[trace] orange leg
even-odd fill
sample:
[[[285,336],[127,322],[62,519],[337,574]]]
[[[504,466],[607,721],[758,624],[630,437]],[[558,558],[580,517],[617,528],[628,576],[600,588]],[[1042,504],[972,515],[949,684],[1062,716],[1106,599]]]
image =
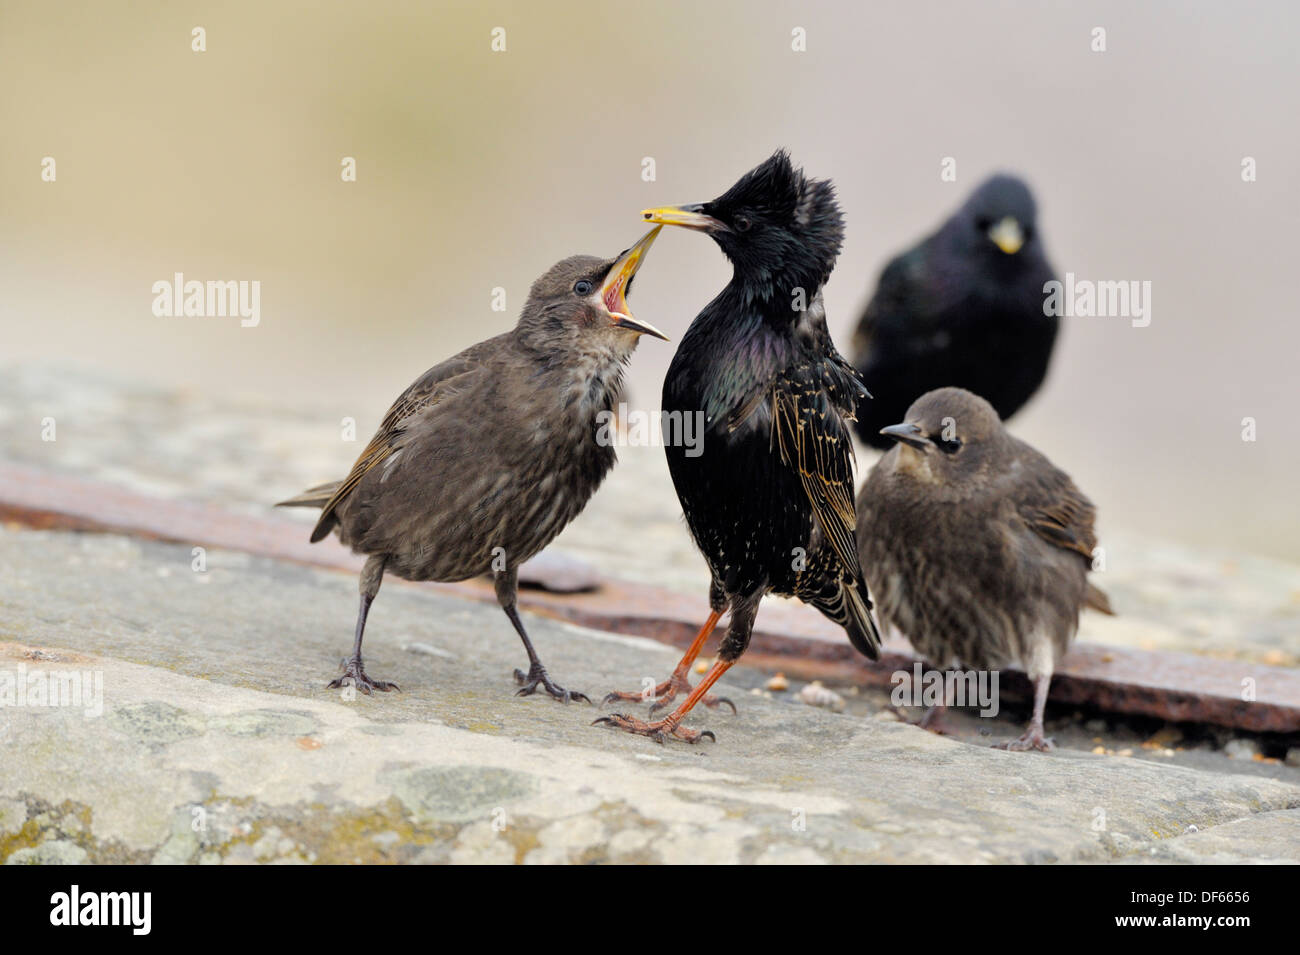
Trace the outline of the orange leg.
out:
[[[651,714],[665,707],[681,692],[690,692],[690,685],[687,677],[689,669],[701,651],[706,641],[715,628],[724,611],[715,609],[711,614],[676,667],[668,680],[657,685],[652,690],[625,692],[614,691],[606,695],[602,704],[620,701],[646,702],[653,699]],[[725,702],[735,714],[736,708],[732,700],[708,696],[699,701],[711,709]]]
[[[615,714],[595,720],[593,724],[605,723],[627,731],[652,738],[661,744],[670,736],[691,743],[696,743],[705,737],[716,739],[712,732],[691,730],[680,725],[681,721],[693,707],[704,699],[710,687],[736,662],[719,659],[678,708],[662,720],[648,723],[623,714]]]

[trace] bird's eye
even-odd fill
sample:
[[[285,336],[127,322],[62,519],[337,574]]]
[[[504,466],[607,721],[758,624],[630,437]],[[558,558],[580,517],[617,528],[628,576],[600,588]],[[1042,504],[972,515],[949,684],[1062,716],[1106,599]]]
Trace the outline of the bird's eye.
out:
[[[986,232],[993,226],[993,221],[987,217],[982,216],[977,218],[975,223],[977,231]]]
[[[946,454],[952,454],[958,451],[962,446],[961,438],[954,437],[951,439],[937,438],[934,443]]]
[[[733,218],[733,224],[737,232],[745,232],[749,230],[752,224],[751,219],[744,215],[738,215]]]
[[[574,292],[580,296],[585,296],[591,293],[593,286],[590,281],[583,279],[575,283],[573,288]]]

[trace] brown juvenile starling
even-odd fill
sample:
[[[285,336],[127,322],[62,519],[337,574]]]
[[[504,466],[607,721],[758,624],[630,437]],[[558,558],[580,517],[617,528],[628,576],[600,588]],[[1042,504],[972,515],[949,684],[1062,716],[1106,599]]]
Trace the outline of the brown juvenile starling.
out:
[[[1095,546],[1094,507],[1069,478],[1038,451],[1009,434],[988,401],[959,388],[945,388],[923,395],[907,412],[904,421],[880,432],[897,444],[874,467],[857,497],[857,539],[863,566],[877,599],[882,623],[896,627],[933,666],[989,670],[1019,663],[1035,685],[1033,715],[1025,734],[1002,747],[1015,750],[1052,748],[1043,731],[1044,710],[1053,669],[1076,632],[1082,606],[1111,613],[1107,597],[1087,581]]]
[[[768,593],[798,597],[844,628],[855,648],[876,659],[879,639],[854,540],[853,453],[848,426],[857,398],[866,393],[849,364],[836,351],[827,329],[821,290],[831,273],[842,242],[842,219],[831,182],[808,179],[779,151],[716,199],[702,205],[646,210],[644,219],[702,231],[711,236],[734,265],[733,279],[689,326],[666,374],[662,405],[666,414],[702,415],[703,443],[697,451],[665,442],[669,467],[687,524],[711,571],[710,616],[668,682],[657,688],[660,706],[688,687],[686,671],[723,613],[730,608],[731,620],[714,665],[681,705],[664,719],[649,723],[621,714],[598,720],[663,741],[668,735],[694,743],[706,735],[680,726],[683,717],[698,702],[747,648],[761,597]],[[641,698],[638,693],[613,693],[606,700]]]
[[[531,666],[514,672],[523,696],[541,687],[558,700],[589,699],[554,684],[534,649],[516,609],[517,568],[551,542],[581,511],[617,459],[613,445],[598,440],[597,416],[610,411],[621,388],[624,368],[643,333],[666,339],[660,331],[630,314],[625,297],[659,227],[613,260],[578,255],[559,262],[534,283],[515,329],[475,345],[424,373],[395,403],[345,479],[312,489],[282,504],[323,508],[310,540],[317,542],[333,531],[356,552],[369,555],[360,578],[361,599],[352,653],[332,689],[350,682],[363,692],[398,688],[365,675],[361,652],[366,617],[386,570],[410,581],[457,581],[493,572],[497,599],[522,640]]]
[[[1054,278],[1037,224],[1035,200],[1023,180],[999,174],[986,180],[937,232],[891,261],[882,272],[874,295],[861,318],[852,343],[852,358],[875,400],[861,404],[856,427],[861,441],[884,450],[891,446],[879,429],[900,420],[911,403],[928,391],[945,386],[965,387],[989,401],[1004,420],[1025,404],[1043,382],[1058,331],[1060,318],[1044,314],[1045,284]]]

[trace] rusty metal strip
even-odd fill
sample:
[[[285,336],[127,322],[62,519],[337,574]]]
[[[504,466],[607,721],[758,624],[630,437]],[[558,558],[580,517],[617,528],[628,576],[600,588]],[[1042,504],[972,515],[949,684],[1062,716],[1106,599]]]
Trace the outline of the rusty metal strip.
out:
[[[1059,664],[1052,688],[1052,702],[1093,705],[1105,711],[1219,725],[1257,732],[1300,733],[1300,669],[1221,660],[1199,656],[1079,643]],[[30,528],[119,533],[158,540],[234,550],[318,567],[357,571],[363,561],[332,539],[309,545],[306,525],[269,513],[264,517],[231,513],[209,504],[151,498],[120,487],[0,461],[0,520]],[[873,664],[857,655],[838,628],[810,609],[769,599],[760,614],[746,662],[805,679],[816,678],[868,685],[888,685],[894,671],[911,668],[916,659],[906,642],[888,641],[881,660]],[[528,611],[607,631],[637,635],[680,646],[688,645],[707,612],[706,594],[691,596],[659,588],[609,579],[594,593],[574,594],[520,591],[520,605]],[[453,584],[420,584],[465,599],[495,603],[492,587],[484,580]],[[1002,685],[1009,698],[1028,698],[1027,681],[1013,670]],[[1247,687],[1253,689],[1254,700],[1245,700]]]

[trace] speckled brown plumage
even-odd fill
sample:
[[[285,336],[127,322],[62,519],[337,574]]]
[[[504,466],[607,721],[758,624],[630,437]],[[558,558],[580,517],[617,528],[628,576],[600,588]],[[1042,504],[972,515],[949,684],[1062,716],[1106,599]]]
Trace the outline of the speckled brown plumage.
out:
[[[530,662],[529,672],[515,671],[526,695],[541,687],[558,699],[587,698],[551,683],[515,610],[518,566],[542,550],[581,511],[616,461],[615,447],[598,441],[598,414],[611,412],[622,385],[623,370],[642,332],[664,336],[628,314],[624,295],[657,230],[615,260],[576,255],[557,264],[534,284],[515,329],[475,345],[426,372],[398,398],[344,480],[308,491],[283,504],[323,508],[311,539],[314,543],[334,531],[345,545],[369,557],[361,578],[362,597],[352,657],[333,687],[349,681],[365,692],[395,688],[365,675],[360,650],[368,610],[386,571],[408,580],[456,581],[493,572],[498,600],[524,643]]]
[[[1087,581],[1095,545],[1095,508],[1067,476],[1038,451],[1008,433],[989,404],[968,391],[948,387],[924,395],[909,408],[904,421],[884,431],[899,443],[877,462],[857,497],[857,542],[882,622],[902,632],[922,656],[935,666],[992,669],[1019,664],[1035,682],[1036,702],[1031,728],[1014,746],[1044,748],[1042,712],[1053,669],[1076,632],[1079,612],[1086,604],[1109,613],[1107,598]]]

